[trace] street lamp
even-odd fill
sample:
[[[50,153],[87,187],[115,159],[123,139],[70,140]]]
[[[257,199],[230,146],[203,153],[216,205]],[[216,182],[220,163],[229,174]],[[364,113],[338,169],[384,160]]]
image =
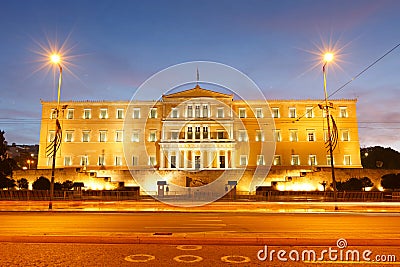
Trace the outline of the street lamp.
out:
[[[62,73],[61,58],[59,54],[54,54],[50,55],[50,57],[51,62],[59,67],[59,75],[57,95],[57,106],[55,110],[56,125],[54,139],[48,148],[49,154],[52,155],[52,168],[50,186],[50,192],[49,207],[48,205],[49,210],[52,210],[52,203],[54,195],[54,180],[56,160],[56,154],[59,147],[61,143],[61,126],[58,119],[59,118],[60,106],[60,92],[62,80]]]
[[[334,166],[333,149],[332,136],[330,126],[330,115],[329,108],[332,108],[331,107],[328,103],[328,98],[326,82],[326,70],[327,64],[333,60],[334,56],[332,53],[325,53],[323,58],[324,64],[322,69],[323,73],[323,83],[325,98],[325,106],[324,108],[326,112],[327,123],[328,141],[329,150],[330,156],[331,169],[332,177],[332,182],[334,193],[334,202],[336,203],[337,201],[337,191],[335,175]],[[336,204],[335,203],[335,210],[339,209],[338,208]]]
[[[28,159],[27,161],[28,165],[28,169],[31,169],[31,164],[35,163],[33,162],[35,161],[31,160]]]

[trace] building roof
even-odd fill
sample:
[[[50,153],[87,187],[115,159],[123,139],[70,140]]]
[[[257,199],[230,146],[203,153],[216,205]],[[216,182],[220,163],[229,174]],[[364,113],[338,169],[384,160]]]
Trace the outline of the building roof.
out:
[[[174,93],[166,95],[163,95],[163,99],[178,98],[187,98],[200,97],[221,98],[228,98],[232,99],[234,95],[230,94],[226,94],[214,91],[201,88],[198,84],[194,88]]]

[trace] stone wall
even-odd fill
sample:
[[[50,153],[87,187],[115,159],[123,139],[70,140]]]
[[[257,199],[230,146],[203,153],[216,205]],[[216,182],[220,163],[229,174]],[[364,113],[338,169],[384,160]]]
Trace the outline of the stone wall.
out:
[[[273,186],[279,190],[298,190],[302,191],[323,190],[322,184],[325,180],[328,189],[332,181],[330,168],[300,169],[289,169],[272,167],[267,177],[261,185],[264,186]],[[78,172],[73,168],[67,169],[55,169],[55,182],[62,182],[69,180],[76,182],[83,182],[88,188],[95,189],[114,189],[118,187],[119,183],[123,182],[124,186],[138,186],[128,170],[103,170],[83,172]],[[231,170],[227,171],[217,170],[211,171],[190,172],[182,171],[157,171],[158,175],[165,178],[168,182],[185,187],[186,176],[192,178],[191,187],[200,186],[204,183],[210,183],[219,177],[224,173],[235,180],[235,176],[241,173],[240,170]],[[335,171],[336,181],[344,181],[353,177],[360,178],[365,177],[369,177],[377,189],[381,189],[380,184],[381,177],[385,174],[392,173],[400,173],[400,170],[366,169],[347,169],[337,168]],[[47,169],[41,170],[28,170],[14,171],[13,179],[17,180],[21,178],[26,178],[29,182],[30,190],[33,182],[39,177],[43,176],[49,179],[51,178],[51,170]],[[254,169],[249,169],[244,172],[237,186],[237,191],[250,192],[250,184],[254,173]],[[154,175],[154,171],[148,170],[136,171],[136,175]]]

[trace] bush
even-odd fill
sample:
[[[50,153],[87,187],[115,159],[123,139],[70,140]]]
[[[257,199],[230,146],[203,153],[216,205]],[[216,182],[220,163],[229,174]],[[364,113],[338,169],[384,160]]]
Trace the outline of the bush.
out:
[[[32,187],[35,190],[50,190],[50,180],[43,176],[41,176],[33,182]]]
[[[384,189],[392,189],[392,190],[396,189],[400,189],[400,174],[386,174],[381,177],[381,184]]]

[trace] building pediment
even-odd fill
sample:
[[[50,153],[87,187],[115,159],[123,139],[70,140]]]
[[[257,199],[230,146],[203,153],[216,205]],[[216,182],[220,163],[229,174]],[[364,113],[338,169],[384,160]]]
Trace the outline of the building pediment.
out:
[[[166,95],[163,95],[163,99],[185,98],[187,98],[206,97],[213,98],[221,98],[233,100],[233,95],[231,94],[226,94],[214,91],[201,88],[198,84],[194,88],[174,93]]]

